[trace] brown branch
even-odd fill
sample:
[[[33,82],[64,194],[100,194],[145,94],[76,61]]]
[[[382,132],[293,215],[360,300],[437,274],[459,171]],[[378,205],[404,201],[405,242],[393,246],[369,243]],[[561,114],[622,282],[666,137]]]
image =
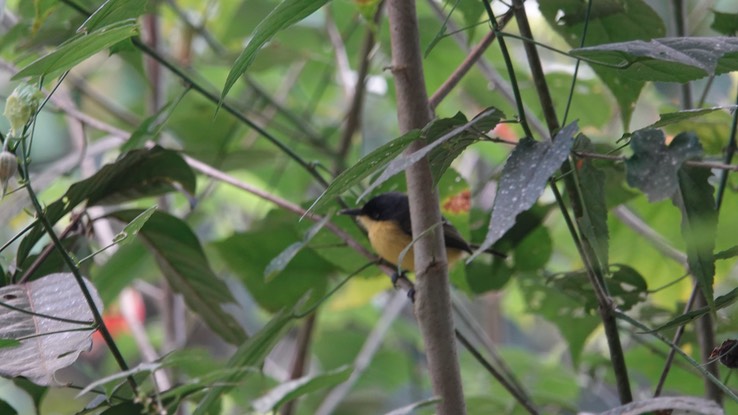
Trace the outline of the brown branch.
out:
[[[425,157],[407,169],[406,173],[413,238],[418,238],[414,250],[416,280],[415,311],[425,347],[431,383],[435,394],[441,399],[436,408],[439,415],[464,415],[466,411],[453,326],[446,254],[442,230],[434,229],[428,233],[441,219],[437,190],[434,183],[428,161]],[[433,117],[425,86],[418,32],[418,24],[414,0],[388,0],[388,10],[392,51],[392,70],[395,80],[398,118],[400,129],[404,132],[427,125]],[[407,149],[408,154],[417,151],[426,144],[421,141],[416,141]]]
[[[430,98],[430,106],[435,109],[440,103],[462,79],[480,58],[483,54],[496,38],[496,33],[493,31],[489,31],[478,45],[473,48],[462,62]],[[513,18],[512,8],[501,17],[499,23],[501,29]]]
[[[375,31],[381,17],[383,8],[383,4],[379,3],[373,19],[373,26],[367,27],[364,39],[360,53],[360,62],[351,103],[347,115],[338,150],[335,159],[335,170],[337,173],[343,170],[346,166],[346,158],[350,149],[351,139],[359,127],[366,88],[365,84],[370,64],[370,56],[375,44]]]

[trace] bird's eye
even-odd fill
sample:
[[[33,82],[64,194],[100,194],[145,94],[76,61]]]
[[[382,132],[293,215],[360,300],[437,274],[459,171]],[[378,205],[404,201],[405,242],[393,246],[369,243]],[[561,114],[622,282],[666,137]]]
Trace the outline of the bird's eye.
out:
[[[369,216],[374,220],[379,220],[380,218],[380,213],[378,212],[374,212]]]

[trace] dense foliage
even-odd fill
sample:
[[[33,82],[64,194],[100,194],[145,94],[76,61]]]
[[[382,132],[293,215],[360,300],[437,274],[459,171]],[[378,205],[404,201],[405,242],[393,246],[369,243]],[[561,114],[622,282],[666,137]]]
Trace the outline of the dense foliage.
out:
[[[735,170],[738,51],[738,10],[731,1],[581,0],[511,1],[417,1],[418,24],[426,84],[437,119],[421,129],[400,133],[390,38],[382,1],[306,0],[6,0],[0,18],[0,89],[3,97],[0,224],[0,413],[378,414],[433,413],[434,397],[424,359],[424,342],[404,290],[391,289],[392,267],[378,264],[361,229],[338,209],[359,205],[377,193],[405,189],[404,170],[427,157],[444,216],[480,249],[449,271],[464,393],[468,414],[599,412],[661,395],[676,397],[649,402],[651,410],[692,407],[708,413],[738,412],[733,350],[734,320],[738,220]],[[488,247],[507,254],[506,258],[478,255]],[[406,150],[419,140],[426,145],[412,154]]]

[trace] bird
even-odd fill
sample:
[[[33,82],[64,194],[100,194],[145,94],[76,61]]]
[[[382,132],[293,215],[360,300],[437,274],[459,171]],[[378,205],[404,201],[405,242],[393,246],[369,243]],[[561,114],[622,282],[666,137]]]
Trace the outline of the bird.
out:
[[[361,208],[345,209],[338,213],[353,216],[367,232],[371,246],[381,258],[397,267],[401,252],[412,242],[411,218],[408,198],[406,194],[398,192],[387,192],[376,196],[369,200]],[[465,254],[470,254],[477,247],[469,243],[463,238],[457,229],[444,218],[442,225],[449,267]],[[415,271],[413,248],[411,247],[402,259],[400,269],[411,272]],[[485,252],[504,258],[506,255],[490,249]]]

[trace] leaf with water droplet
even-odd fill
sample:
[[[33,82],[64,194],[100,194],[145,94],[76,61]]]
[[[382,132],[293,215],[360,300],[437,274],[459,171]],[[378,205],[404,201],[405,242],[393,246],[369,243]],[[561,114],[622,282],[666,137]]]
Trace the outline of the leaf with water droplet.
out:
[[[498,186],[495,198],[488,232],[484,242],[474,254],[470,257],[469,262],[480,253],[489,248],[498,240],[514,225],[517,215],[530,208],[538,199],[545,188],[550,177],[557,171],[568,156],[574,141],[573,137],[578,129],[577,123],[573,122],[559,131],[552,142],[539,142],[527,137],[520,141],[506,162]]]
[[[683,133],[676,136],[667,147],[663,131],[654,129],[643,129],[634,132],[630,144],[634,154],[626,162],[626,177],[628,185],[639,189],[646,194],[650,202],[655,202],[672,196],[677,191],[678,185],[677,173],[685,160],[701,158],[703,152],[702,147],[697,137],[690,133]]]

